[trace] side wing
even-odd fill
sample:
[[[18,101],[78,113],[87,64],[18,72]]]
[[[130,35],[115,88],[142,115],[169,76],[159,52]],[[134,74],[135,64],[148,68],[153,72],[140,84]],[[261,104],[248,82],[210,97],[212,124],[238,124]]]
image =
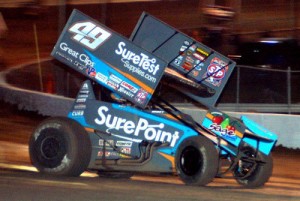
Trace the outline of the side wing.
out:
[[[113,31],[104,25],[75,9],[72,13],[51,54],[54,57],[69,67],[78,71],[90,79],[116,93],[138,106],[142,108],[146,107],[163,75],[167,63],[150,53],[134,44],[133,42]]]
[[[195,100],[209,107],[214,106],[223,90],[236,64],[235,62],[210,48],[179,31],[149,14],[144,12],[141,16],[130,38],[135,44],[147,50],[168,63],[168,67],[165,71],[165,76],[174,81],[168,81],[168,85],[172,86],[180,92],[185,94]]]

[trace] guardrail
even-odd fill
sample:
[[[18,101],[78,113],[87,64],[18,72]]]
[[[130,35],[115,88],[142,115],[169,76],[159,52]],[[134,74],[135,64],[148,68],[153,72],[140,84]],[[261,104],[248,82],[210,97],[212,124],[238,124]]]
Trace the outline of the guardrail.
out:
[[[272,113],[289,114],[293,113],[294,114],[300,114],[300,104],[262,104],[243,103],[245,104],[239,103],[240,104],[232,103],[219,103],[216,107],[222,111],[241,112],[245,112],[266,113]],[[196,106],[192,104],[182,103],[177,103],[173,105],[175,105],[178,107],[182,107],[190,109],[195,107]]]

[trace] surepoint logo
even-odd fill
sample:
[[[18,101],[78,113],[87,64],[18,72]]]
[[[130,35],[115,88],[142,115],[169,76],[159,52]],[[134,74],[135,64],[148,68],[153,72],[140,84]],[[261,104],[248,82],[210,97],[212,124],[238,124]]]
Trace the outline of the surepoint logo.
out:
[[[101,27],[89,21],[85,21],[87,22],[78,22],[71,26],[69,29],[70,32],[76,34],[71,38],[78,42],[90,49],[94,50],[107,40],[111,35],[112,34]]]
[[[132,121],[121,117],[116,116],[112,116],[109,112],[109,108],[105,106],[102,106],[98,108],[98,113],[99,117],[95,118],[94,122],[99,125],[105,125],[108,129],[113,130],[120,131],[125,133],[125,135],[132,135],[137,137],[141,134],[143,134],[145,139],[150,141],[154,141],[169,142],[171,147],[174,147],[178,140],[180,136],[178,131],[173,132],[175,133],[168,132],[163,130],[165,126],[166,125],[162,123],[156,124],[149,124],[148,120],[143,118],[139,118],[137,122]]]

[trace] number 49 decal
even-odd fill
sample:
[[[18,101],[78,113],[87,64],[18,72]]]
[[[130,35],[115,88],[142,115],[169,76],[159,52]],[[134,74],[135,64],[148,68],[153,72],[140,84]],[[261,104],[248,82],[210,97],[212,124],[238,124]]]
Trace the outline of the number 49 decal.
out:
[[[73,37],[74,40],[93,50],[94,50],[98,47],[104,42],[111,36],[111,33],[91,22],[87,21],[88,22],[79,22],[75,24],[70,28],[69,27],[69,31],[75,34]]]

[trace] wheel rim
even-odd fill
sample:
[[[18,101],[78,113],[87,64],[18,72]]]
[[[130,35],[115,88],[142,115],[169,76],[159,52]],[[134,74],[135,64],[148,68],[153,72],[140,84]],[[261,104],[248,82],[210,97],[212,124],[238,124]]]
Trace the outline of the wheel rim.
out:
[[[66,147],[65,140],[62,138],[61,133],[56,130],[46,131],[53,134],[49,134],[43,138],[41,138],[39,142],[37,144],[38,146],[36,147],[38,152],[41,153],[37,157],[38,161],[40,161],[40,164],[43,164],[43,166],[48,168],[52,168],[56,167],[61,164],[61,162],[64,158],[67,153],[67,149]]]
[[[194,175],[201,169],[202,165],[202,157],[198,149],[194,147],[190,146],[188,147],[186,147],[182,152],[180,159],[180,166],[182,170],[186,175],[190,176]]]
[[[62,149],[60,141],[57,138],[53,137],[48,137],[44,139],[43,140],[41,143],[41,153],[44,158],[49,160],[53,159],[52,160],[57,158],[61,155]]]

